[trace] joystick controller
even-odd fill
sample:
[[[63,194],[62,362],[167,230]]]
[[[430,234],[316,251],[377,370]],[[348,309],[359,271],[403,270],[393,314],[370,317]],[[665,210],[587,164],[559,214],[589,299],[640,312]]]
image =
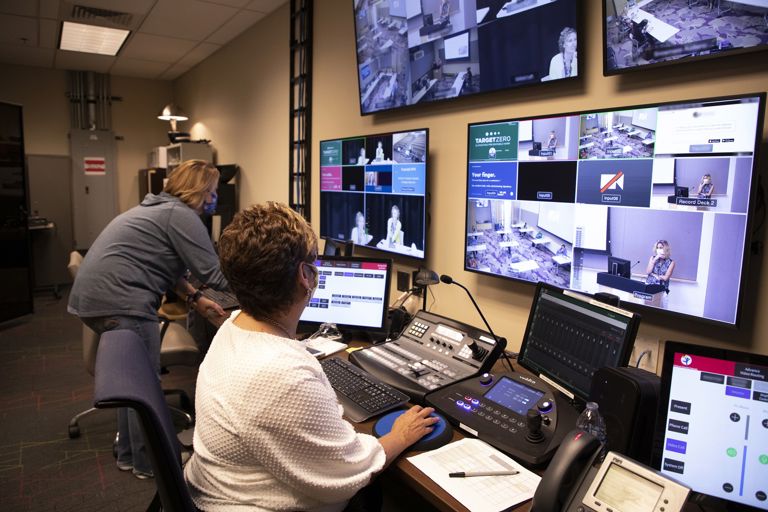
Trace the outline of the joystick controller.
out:
[[[531,443],[537,444],[542,442],[545,438],[541,430],[542,424],[542,417],[538,410],[532,408],[528,410],[526,418],[526,424],[528,432],[526,436],[526,440]]]
[[[482,361],[488,353],[488,350],[478,344],[477,341],[474,341],[468,346],[472,352],[472,358],[478,361]]]

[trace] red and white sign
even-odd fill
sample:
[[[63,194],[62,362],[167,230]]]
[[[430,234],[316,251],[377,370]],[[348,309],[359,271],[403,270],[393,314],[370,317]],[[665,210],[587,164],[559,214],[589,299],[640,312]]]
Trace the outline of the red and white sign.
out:
[[[106,175],[106,165],[104,157],[84,157],[84,171],[85,175]]]

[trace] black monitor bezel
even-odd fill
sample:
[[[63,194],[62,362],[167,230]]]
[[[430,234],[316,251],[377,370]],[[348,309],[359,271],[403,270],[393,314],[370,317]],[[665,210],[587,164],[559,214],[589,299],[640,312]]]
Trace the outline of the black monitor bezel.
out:
[[[382,307],[382,314],[380,327],[376,327],[348,324],[342,324],[336,323],[336,326],[343,331],[352,332],[369,332],[376,333],[386,331],[386,321],[389,304],[391,281],[394,263],[392,259],[388,258],[374,258],[354,256],[330,256],[318,255],[315,261],[321,260],[330,261],[348,261],[364,263],[383,263],[387,265],[387,272],[385,278],[385,282],[384,301]],[[303,332],[314,332],[323,322],[308,321],[299,319],[299,330]]]
[[[753,364],[768,367],[768,356],[740,351],[726,348],[711,347],[676,341],[668,340],[664,345],[662,360],[660,392],[654,436],[653,449],[651,456],[651,466],[661,472],[664,443],[668,414],[668,407],[671,391],[671,381],[674,364],[674,354],[680,352],[688,353],[697,356]],[[759,509],[752,506],[699,492],[692,488],[691,490],[693,497],[689,499],[700,503],[704,501],[711,505],[718,505],[716,510],[725,509],[723,505],[730,504],[740,507],[739,510],[759,511]],[[688,483],[680,482],[684,485],[691,487]]]
[[[591,114],[648,108],[655,108],[678,104],[695,104],[757,98],[759,102],[753,158],[752,172],[745,230],[744,253],[742,259],[742,269],[739,285],[739,295],[734,323],[710,319],[703,317],[630,302],[622,303],[621,307],[633,311],[638,310],[643,312],[652,311],[678,318],[685,318],[704,323],[735,329],[739,329],[744,305],[745,285],[749,272],[751,256],[751,244],[754,237],[753,229],[760,171],[758,167],[761,155],[760,150],[766,103],[766,91],[714,97],[685,99],[653,103],[622,105],[614,107],[591,109],[576,111],[472,122],[467,125],[465,172],[466,172],[464,203],[465,210],[464,221],[464,232],[462,238],[464,265],[464,271],[491,277],[535,286],[537,282],[504,275],[499,275],[467,267],[467,254],[466,245],[468,229],[469,177],[470,131],[473,126],[509,122],[514,122]],[[579,290],[571,290],[576,293],[587,295],[587,293]],[[608,253],[608,246],[603,253]]]
[[[323,143],[329,142],[383,136],[391,136],[395,134],[424,131],[426,135],[425,158],[425,191],[423,196],[424,200],[423,233],[424,233],[423,250],[423,258],[415,256],[379,248],[375,246],[358,246],[353,244],[353,248],[360,247],[393,257],[397,257],[404,258],[419,262],[426,262],[429,252],[428,234],[429,220],[429,196],[430,174],[430,132],[429,128],[424,127],[422,128],[395,130],[387,132],[375,133],[342,137],[330,138],[319,141],[320,148]],[[346,243],[350,241],[320,235],[324,238],[339,243]],[[322,190],[319,190],[319,194],[318,204],[322,204]],[[319,230],[322,235],[322,216],[321,214]],[[322,172],[322,163],[320,166],[320,172]],[[363,194],[368,194],[364,190]],[[369,164],[363,167],[367,167],[371,164]]]
[[[479,97],[502,91],[513,91],[523,89],[539,87],[550,87],[554,84],[565,83],[573,84],[582,80],[585,73],[581,71],[576,76],[541,82],[530,82],[519,85],[483,91],[467,95],[430,101],[371,111],[365,112],[361,101],[362,95],[362,90],[359,73],[359,63],[357,57],[357,20],[355,14],[355,6],[356,0],[352,0],[352,14],[354,30],[354,43],[352,47],[354,54],[356,81],[358,86],[357,99],[358,106],[361,117],[384,113],[411,109],[428,108],[432,105],[452,104],[457,101],[461,101],[468,97]],[[585,13],[586,9],[582,0],[561,0],[576,3],[576,17],[575,28],[577,35],[577,48],[584,48],[585,40],[583,34]],[[586,69],[589,58],[585,56],[586,52],[579,54],[580,68]]]
[[[603,66],[603,76],[612,76],[636,72],[649,69],[659,68],[708,60],[758,52],[768,51],[768,44],[761,45],[753,47],[734,49],[707,55],[703,55],[691,57],[683,57],[676,59],[637,66],[618,68],[611,70],[608,67],[608,23],[606,2],[613,0],[602,0],[602,15],[601,22],[602,26]]]
[[[581,402],[586,402],[589,397],[589,389],[583,392],[572,388],[570,384],[551,374],[542,374],[540,369],[529,364],[526,355],[527,346],[536,308],[539,300],[544,292],[566,296],[578,300],[591,299],[588,295],[571,292],[543,282],[538,282],[533,298],[532,303],[520,349],[518,355],[518,363],[532,373],[539,375],[557,384],[571,393]],[[608,311],[620,311],[629,315],[626,329],[625,342],[616,367],[626,366],[631,355],[641,319],[640,315],[621,308],[617,308],[594,300],[584,302],[590,306],[602,308]]]

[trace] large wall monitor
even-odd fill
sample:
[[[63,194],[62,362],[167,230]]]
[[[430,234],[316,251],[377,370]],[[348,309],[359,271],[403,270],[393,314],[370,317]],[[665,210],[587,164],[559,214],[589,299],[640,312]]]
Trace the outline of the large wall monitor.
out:
[[[768,510],[768,357],[730,350],[704,347],[668,341],[665,345],[662,373],[660,405],[656,436],[659,441],[655,446],[654,465],[664,474],[679,481],[696,492],[711,498],[733,502],[724,508],[713,503],[712,510]]]
[[[681,62],[768,49],[767,0],[670,1],[666,0],[603,0],[604,74],[609,75],[646,67],[666,65]]]
[[[574,78],[578,75],[577,25],[580,1],[563,0],[353,0],[361,114],[366,114],[423,103],[554,80]]]
[[[369,135],[320,142],[321,165],[320,196],[320,233],[323,238],[339,241],[350,241],[358,245],[420,259],[424,259],[426,236],[426,202],[428,155],[428,129]]]
[[[670,103],[472,124],[468,128],[468,157],[465,270],[531,282],[541,281],[590,294],[605,292],[618,295],[622,301],[725,324],[737,324],[749,245],[751,205],[755,190],[755,152],[762,133],[765,93],[751,95]]]

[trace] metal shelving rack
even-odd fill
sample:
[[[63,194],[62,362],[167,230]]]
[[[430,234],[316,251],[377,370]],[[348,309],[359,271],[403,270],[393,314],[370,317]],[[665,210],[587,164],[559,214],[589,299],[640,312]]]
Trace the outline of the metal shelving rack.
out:
[[[313,0],[290,0],[290,116],[289,129],[290,133],[289,162],[289,206],[309,220],[311,216],[311,109],[312,87],[312,52]]]

